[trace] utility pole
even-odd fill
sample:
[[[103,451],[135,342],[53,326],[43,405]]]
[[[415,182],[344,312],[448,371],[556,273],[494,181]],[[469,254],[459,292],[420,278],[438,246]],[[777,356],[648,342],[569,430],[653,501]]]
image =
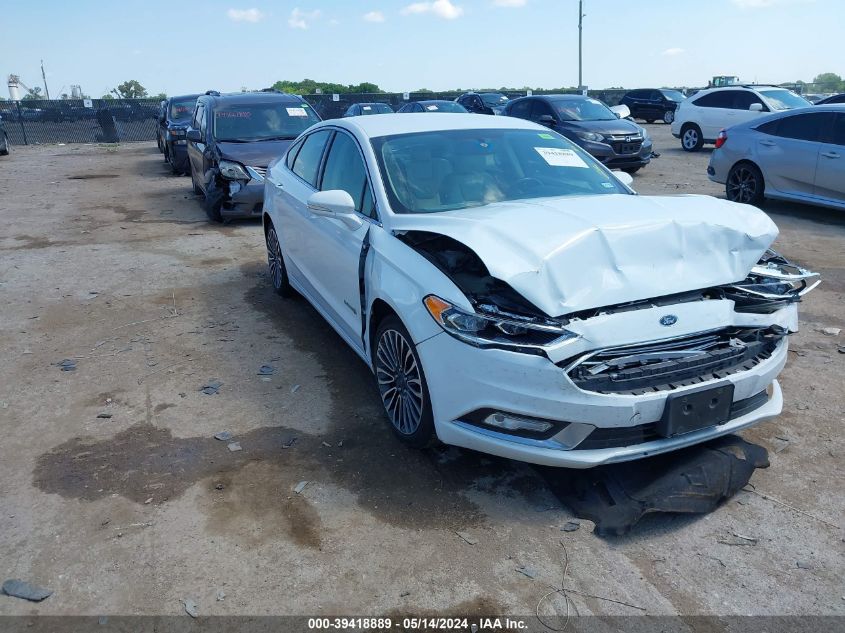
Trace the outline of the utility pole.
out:
[[[579,14],[578,25],[579,35],[578,66],[578,77],[579,75],[578,86],[579,90],[583,90],[582,61],[582,39],[583,19],[584,15],[583,10],[583,0],[579,0]]]
[[[46,96],[47,100],[50,100],[50,95],[49,90],[47,85],[46,76],[44,68],[43,59],[41,61],[41,66],[42,76],[44,84]]]

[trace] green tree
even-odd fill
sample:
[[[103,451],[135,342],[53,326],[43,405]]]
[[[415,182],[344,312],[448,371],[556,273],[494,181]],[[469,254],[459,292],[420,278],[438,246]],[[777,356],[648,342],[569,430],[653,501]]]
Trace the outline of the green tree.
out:
[[[23,98],[23,100],[41,100],[45,98],[40,87],[36,86],[36,87],[29,89],[27,93]]]
[[[168,98],[167,94],[162,92],[156,95],[149,97],[157,100],[160,101],[166,100]]]
[[[109,93],[105,93],[107,94],[103,94],[100,98],[102,100],[114,100],[114,96],[111,94]]]
[[[117,86],[117,90],[121,97],[125,99],[131,99],[144,98],[148,96],[147,90],[136,80],[128,80]]]
[[[845,89],[845,83],[842,78],[842,77],[835,73],[828,72],[826,73],[821,73],[814,78],[813,83],[816,84],[818,90],[825,92],[839,92]]]
[[[271,87],[282,92],[294,94],[316,94],[318,89],[324,94],[372,93],[379,93],[383,92],[378,85],[366,81],[356,85],[345,85],[337,83],[325,82],[320,82],[310,79],[304,79],[300,81],[281,80],[274,83]]]

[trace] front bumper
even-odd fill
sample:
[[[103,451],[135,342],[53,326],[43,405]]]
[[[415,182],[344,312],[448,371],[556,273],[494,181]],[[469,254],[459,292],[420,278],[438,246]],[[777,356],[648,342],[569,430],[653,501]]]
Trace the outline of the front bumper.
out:
[[[587,391],[577,387],[562,367],[545,357],[496,349],[479,349],[457,340],[444,332],[419,344],[418,349],[431,396],[437,435],[443,442],[508,458],[549,466],[587,468],[608,463],[637,459],[682,448],[743,429],[778,415],[782,408],[782,395],[776,380],[786,361],[788,340],[781,340],[773,354],[750,369],[672,391],[659,391],[636,395]],[[768,390],[768,400],[755,402],[755,408],[741,411],[725,423],[672,437],[637,441],[608,448],[578,448],[579,443],[590,446],[586,440],[594,429],[603,429],[624,436],[625,431],[660,421],[669,395],[726,382],[734,384],[733,402],[747,401]],[[524,417],[559,422],[561,430],[547,439],[534,439],[468,423],[472,413],[483,409],[501,411]]]
[[[601,142],[581,141],[581,146],[594,157],[610,168],[641,167],[647,165],[650,161],[653,150],[653,141],[649,138],[645,140],[637,151],[632,153],[617,152],[612,144]]]
[[[239,218],[260,217],[263,209],[264,189],[264,178],[252,168],[247,168],[252,178],[248,181],[226,181],[226,189],[220,214],[225,218]]]

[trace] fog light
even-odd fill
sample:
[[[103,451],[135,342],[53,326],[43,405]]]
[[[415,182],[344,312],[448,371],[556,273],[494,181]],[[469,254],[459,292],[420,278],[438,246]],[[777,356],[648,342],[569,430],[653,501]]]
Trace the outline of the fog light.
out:
[[[501,428],[505,430],[512,431],[522,430],[541,433],[550,429],[553,425],[548,422],[528,419],[500,412],[496,412],[491,414],[484,418],[484,423],[490,426]]]

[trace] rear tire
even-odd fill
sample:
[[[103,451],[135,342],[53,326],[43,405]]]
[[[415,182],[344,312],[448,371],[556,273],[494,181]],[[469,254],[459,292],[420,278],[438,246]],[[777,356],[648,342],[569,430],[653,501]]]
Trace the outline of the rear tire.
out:
[[[757,166],[749,162],[735,164],[729,172],[726,183],[726,196],[730,201],[757,206],[762,204],[764,200],[765,181],[762,174]]]
[[[685,124],[681,131],[681,145],[684,150],[690,152],[694,152],[699,150],[703,147],[704,143],[700,128],[694,124]]]
[[[373,362],[380,396],[392,430],[403,443],[418,449],[429,447],[436,443],[436,435],[430,398],[420,359],[410,334],[397,316],[389,315],[380,322],[374,341]]]
[[[293,294],[293,290],[290,284],[285,266],[277,233],[271,222],[265,235],[265,240],[267,251],[269,269],[274,290],[277,294],[283,297],[288,297]]]

